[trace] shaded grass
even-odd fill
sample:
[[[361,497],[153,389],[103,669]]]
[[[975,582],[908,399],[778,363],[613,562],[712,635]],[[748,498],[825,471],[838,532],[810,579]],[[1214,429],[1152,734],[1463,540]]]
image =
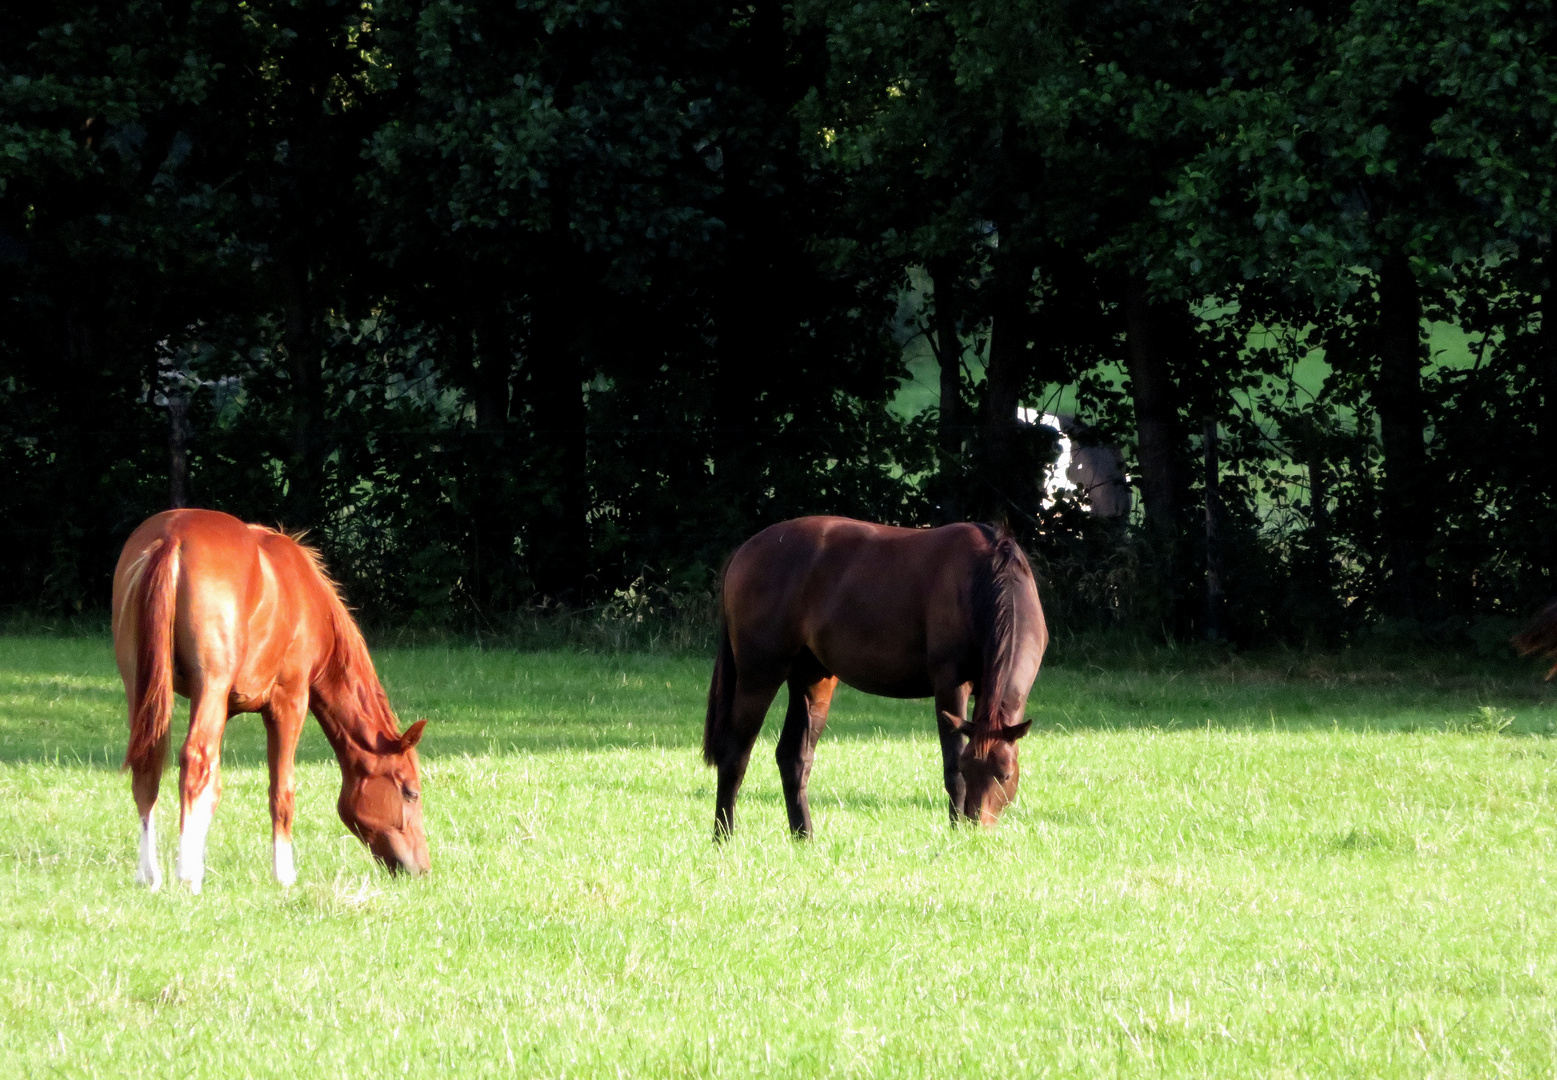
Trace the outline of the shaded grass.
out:
[[[380,651],[379,663],[401,715],[430,717],[424,760],[434,875],[420,882],[381,877],[333,816],[337,774],[315,725],[306,736],[298,824],[300,885],[284,893],[269,883],[263,740],[257,719],[234,719],[205,895],[134,888],[134,809],[117,764],[123,745],[123,697],[102,639],[0,640],[0,910],[9,960],[0,970],[0,1058],[19,1075],[290,1076],[304,1074],[615,1076],[1549,1075],[1557,1053],[1554,741],[1471,730],[1483,707],[1512,715],[1512,732],[1545,731],[1557,716],[1550,690],[1529,673],[1483,664],[1441,672],[1348,667],[1337,661],[1064,664],[1046,671],[1033,704],[1041,729],[1022,744],[1023,795],[993,834],[947,828],[929,707],[840,692],[813,778],[814,843],[790,844],[771,753],[776,714],[753,760],[733,844],[709,846],[714,781],[695,754],[709,662],[670,655],[511,654],[450,647]],[[164,798],[159,825],[171,837],[177,823]]]
[[[1367,655],[1272,652],[1243,657],[1209,649],[1149,650],[1137,645],[1099,660],[1084,651],[1058,649],[1035,688],[1029,711],[1036,727],[1062,731],[1132,728],[1296,730],[1311,727],[1377,731],[1422,731],[1467,727],[1484,707],[1511,714],[1510,735],[1557,732],[1557,686],[1541,682],[1533,666],[1435,654],[1392,656],[1387,667]],[[402,718],[428,717],[427,754],[494,754],[622,747],[685,747],[698,745],[711,660],[677,653],[514,652],[443,643],[419,648],[380,648],[374,659]],[[0,637],[0,761],[55,760],[119,767],[124,745],[124,695],[106,638]],[[897,701],[863,695],[844,687],[838,691],[825,740],[919,738],[932,733],[932,710],[929,701]],[[264,736],[257,716],[234,717],[223,751],[229,764],[264,763]],[[308,724],[300,752],[303,760],[334,760],[316,724]],[[771,718],[776,726],[785,699],[782,692]]]

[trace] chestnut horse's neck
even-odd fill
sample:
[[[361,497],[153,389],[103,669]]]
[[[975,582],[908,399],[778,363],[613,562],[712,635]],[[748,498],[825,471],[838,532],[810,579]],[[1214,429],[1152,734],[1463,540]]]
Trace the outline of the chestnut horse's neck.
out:
[[[332,636],[329,651],[315,675],[311,688],[311,707],[343,766],[351,759],[388,752],[389,743],[399,743],[400,733],[397,720],[377,675],[363,637],[332,582],[324,574],[315,554],[306,547],[328,600],[328,617]]]

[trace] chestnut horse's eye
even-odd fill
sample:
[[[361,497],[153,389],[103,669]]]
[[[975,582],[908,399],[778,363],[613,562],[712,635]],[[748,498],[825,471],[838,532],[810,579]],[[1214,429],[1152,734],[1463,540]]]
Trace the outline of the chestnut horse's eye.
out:
[[[419,799],[419,791],[409,788],[403,789],[405,799],[409,802],[417,802]]]

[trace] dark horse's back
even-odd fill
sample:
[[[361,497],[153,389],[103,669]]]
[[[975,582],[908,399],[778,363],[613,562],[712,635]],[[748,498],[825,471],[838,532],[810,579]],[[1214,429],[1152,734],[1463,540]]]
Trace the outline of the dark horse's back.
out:
[[[999,539],[990,528],[965,523],[927,530],[884,526],[838,517],[806,517],[774,525],[748,540],[733,556],[724,575],[723,609],[732,645],[743,670],[785,681],[796,657],[808,652],[826,672],[867,693],[900,698],[930,697],[939,675],[957,682],[977,680],[981,657],[973,627],[973,588]],[[1035,590],[1029,587],[1021,615],[1043,624]]]

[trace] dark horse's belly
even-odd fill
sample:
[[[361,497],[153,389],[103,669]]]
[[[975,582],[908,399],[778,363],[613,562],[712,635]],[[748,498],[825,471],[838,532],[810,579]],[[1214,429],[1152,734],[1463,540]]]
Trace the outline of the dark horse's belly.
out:
[[[931,697],[934,691],[927,661],[918,657],[906,664],[900,659],[889,660],[876,656],[863,655],[853,650],[828,648],[824,642],[813,642],[810,649],[824,669],[845,684],[864,693],[891,698],[908,699]]]
[[[864,678],[852,678],[839,674],[840,681],[857,690],[871,695],[902,699],[919,699],[933,696],[933,687],[927,675],[917,678],[888,683]]]

